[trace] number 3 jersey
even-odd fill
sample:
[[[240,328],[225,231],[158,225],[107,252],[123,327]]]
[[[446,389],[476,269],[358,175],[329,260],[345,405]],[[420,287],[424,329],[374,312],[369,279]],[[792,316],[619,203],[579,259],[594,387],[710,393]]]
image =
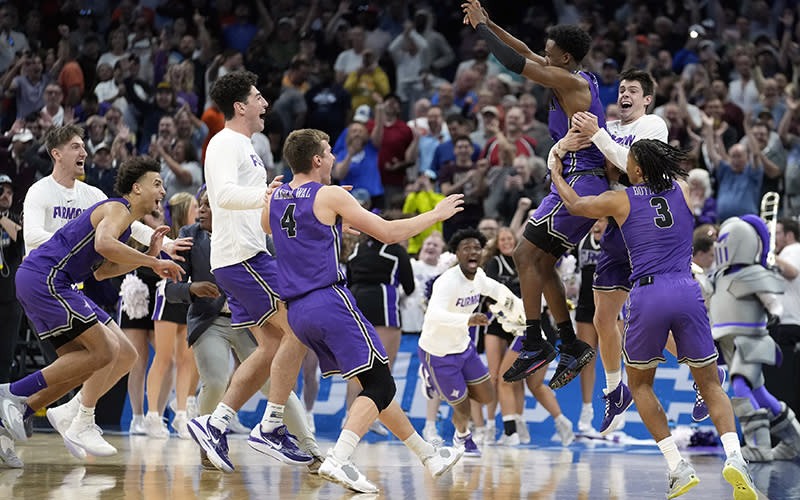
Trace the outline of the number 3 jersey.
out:
[[[694,218],[686,202],[682,190],[677,182],[673,180],[671,189],[658,193],[653,193],[644,183],[626,188],[630,204],[629,216],[621,226],[622,233],[627,246],[632,268],[631,281],[635,282],[642,277],[668,273],[691,273],[692,242]]]
[[[308,182],[294,189],[287,184],[281,186],[273,193],[270,205],[270,222],[278,267],[278,287],[282,299],[289,302],[314,290],[345,282],[345,276],[340,270],[341,231],[342,227],[340,216],[332,227],[319,221],[313,211],[314,201],[319,190],[324,185],[314,182]]]

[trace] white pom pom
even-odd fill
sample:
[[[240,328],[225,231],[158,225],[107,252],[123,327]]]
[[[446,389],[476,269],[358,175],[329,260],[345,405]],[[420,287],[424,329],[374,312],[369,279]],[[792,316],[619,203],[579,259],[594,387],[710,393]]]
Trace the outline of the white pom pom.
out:
[[[121,307],[124,312],[132,319],[139,319],[148,315],[149,311],[149,289],[141,279],[134,274],[127,274],[120,287]]]
[[[690,427],[685,425],[681,425],[675,427],[672,431],[672,435],[674,439],[676,446],[680,449],[685,449],[689,447],[691,442],[691,438],[695,431]]]

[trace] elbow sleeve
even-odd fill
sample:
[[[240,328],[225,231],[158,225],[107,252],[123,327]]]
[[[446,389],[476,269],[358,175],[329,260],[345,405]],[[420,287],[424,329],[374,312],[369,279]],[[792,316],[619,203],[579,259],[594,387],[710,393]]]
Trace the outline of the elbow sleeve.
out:
[[[486,41],[489,48],[501,64],[509,70],[521,75],[526,63],[526,59],[511,47],[504,43],[485,23],[481,23],[476,26],[476,31],[482,39]]]

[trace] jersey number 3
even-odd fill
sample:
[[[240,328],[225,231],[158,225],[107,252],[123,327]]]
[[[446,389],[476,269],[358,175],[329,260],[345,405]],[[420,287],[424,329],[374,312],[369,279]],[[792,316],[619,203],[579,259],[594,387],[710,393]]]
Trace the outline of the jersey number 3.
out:
[[[672,226],[674,221],[667,200],[662,197],[655,197],[650,200],[650,205],[656,209],[658,216],[653,219],[656,226],[660,228],[668,228]]]
[[[281,226],[282,229],[287,232],[287,236],[290,238],[296,237],[296,228],[297,224],[294,215],[296,204],[290,203],[286,208],[280,220]]]

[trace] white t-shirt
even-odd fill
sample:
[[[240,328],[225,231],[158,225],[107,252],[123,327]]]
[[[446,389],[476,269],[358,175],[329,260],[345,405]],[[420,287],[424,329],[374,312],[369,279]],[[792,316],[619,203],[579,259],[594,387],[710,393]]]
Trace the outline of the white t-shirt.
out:
[[[334,70],[347,74],[356,71],[361,67],[363,59],[362,54],[358,54],[352,49],[347,49],[338,55],[334,64]]]
[[[780,319],[780,324],[785,324],[800,325],[800,275],[792,280],[788,280],[784,294],[780,295],[783,306],[783,313]],[[779,257],[793,266],[800,272],[800,243],[793,243],[788,245],[779,253]]]
[[[628,124],[623,124],[619,119],[606,123],[607,134],[601,129],[592,137],[593,141],[610,162],[616,166],[623,172],[627,172],[627,158],[629,149],[634,142],[641,139],[655,139],[666,143],[668,139],[668,130],[666,122],[659,116],[646,114]],[[608,141],[609,136],[612,141]]]
[[[108,197],[100,190],[77,179],[73,188],[65,187],[57,183],[50,174],[34,183],[28,191],[23,204],[24,222],[23,226],[26,254],[49,240],[56,231],[78,216],[86,209]],[[149,245],[153,229],[137,221],[132,226],[132,238],[145,245]]]
[[[407,296],[401,295],[400,305],[401,323],[403,332],[421,332],[424,315],[424,305],[425,293],[428,281],[441,273],[441,268],[437,265],[429,265],[422,261],[415,259],[411,259],[411,265],[415,283],[415,287],[413,293]]]
[[[251,138],[225,127],[210,140],[207,148],[204,168],[210,206],[213,213],[210,262],[212,270],[242,262],[261,252],[267,252],[266,236],[261,227],[261,217],[267,186],[267,179],[265,166],[253,147]]]
[[[441,357],[450,354],[462,353],[468,348],[470,341],[468,321],[480,303],[481,295],[489,296],[499,302],[514,294],[506,286],[487,276],[483,270],[479,267],[473,280],[466,279],[460,267],[456,265],[446,271],[435,281],[424,319],[418,347],[433,355]]]

